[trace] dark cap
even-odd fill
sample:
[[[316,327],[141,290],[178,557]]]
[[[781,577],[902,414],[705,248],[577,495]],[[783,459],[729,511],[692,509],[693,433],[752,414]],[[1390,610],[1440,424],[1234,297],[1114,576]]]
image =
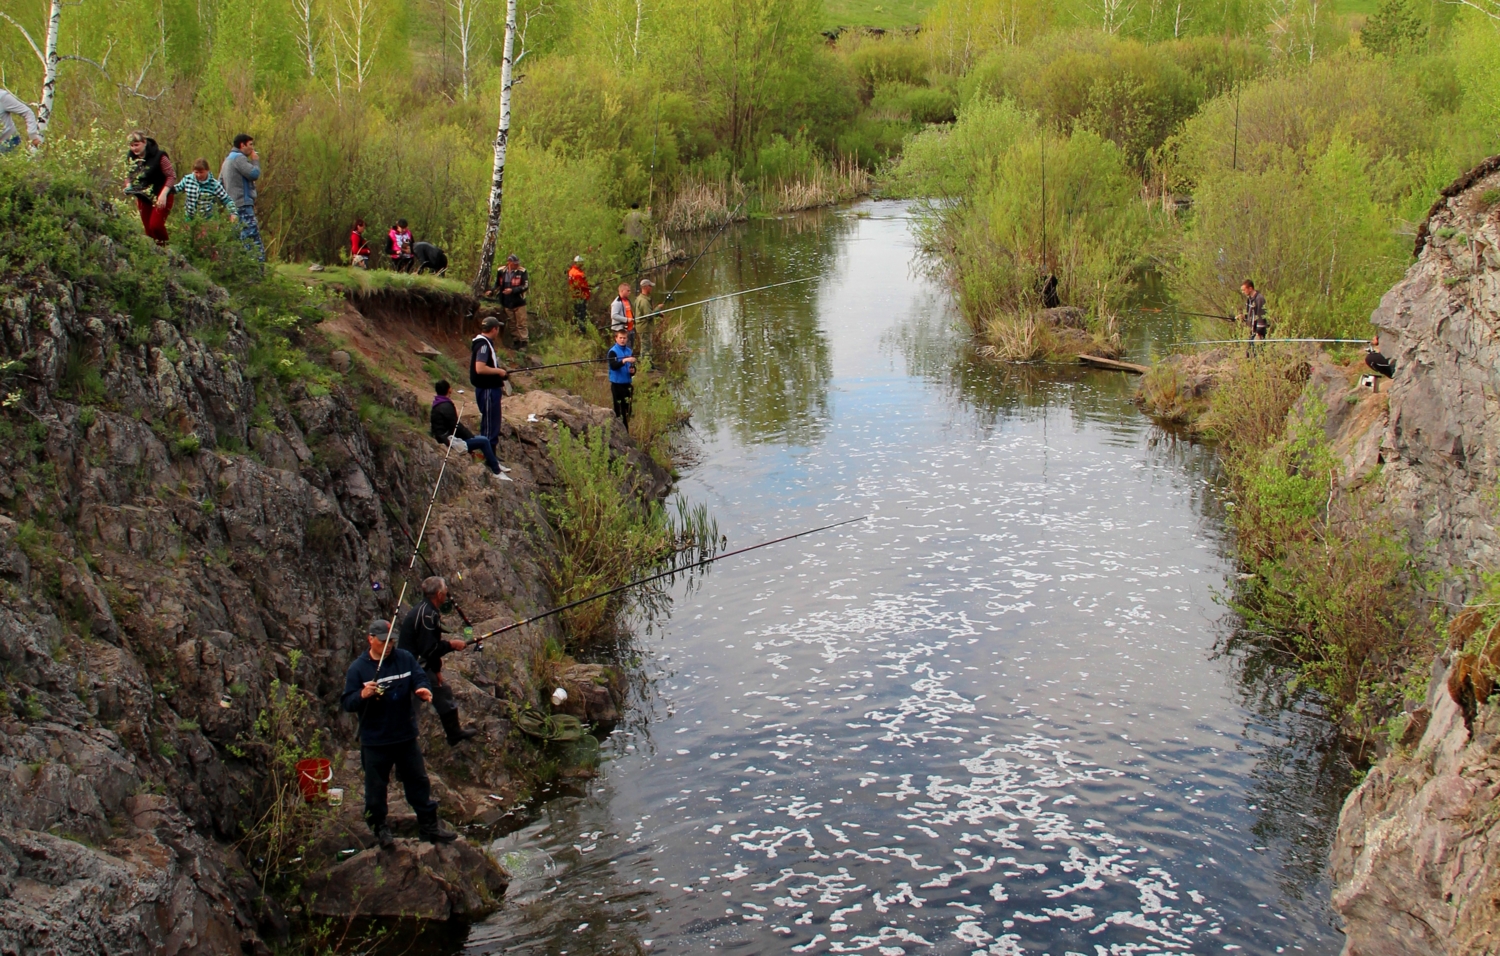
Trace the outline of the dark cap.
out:
[[[393,629],[390,622],[386,620],[377,618],[372,620],[370,624],[367,632],[369,636],[376,636],[384,640],[390,635]]]
[[[506,262],[519,262],[518,256],[511,254],[506,257]]]
[[[498,329],[501,324],[499,319],[492,315],[484,318],[481,323],[481,328],[486,331]]]

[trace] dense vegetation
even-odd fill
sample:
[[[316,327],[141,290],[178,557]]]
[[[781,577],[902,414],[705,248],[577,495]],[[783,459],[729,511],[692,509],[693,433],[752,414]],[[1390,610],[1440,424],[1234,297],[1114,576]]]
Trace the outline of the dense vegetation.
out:
[[[1040,307],[1040,279],[1049,269],[1059,275],[1061,299],[1105,321],[1126,300],[1139,269],[1158,268],[1182,308],[1232,315],[1241,279],[1251,275],[1268,292],[1277,334],[1364,338],[1370,310],[1407,264],[1411,236],[1438,187],[1500,145],[1500,21],[1475,8],[1385,0],[1368,17],[1306,2],[1263,5],[1099,4],[1089,17],[1048,0],[1014,3],[944,0],[932,10],[919,37],[884,44],[876,103],[895,85],[952,91],[957,122],[918,133],[886,181],[893,194],[941,197],[929,213],[927,236],[975,329],[997,340]]]

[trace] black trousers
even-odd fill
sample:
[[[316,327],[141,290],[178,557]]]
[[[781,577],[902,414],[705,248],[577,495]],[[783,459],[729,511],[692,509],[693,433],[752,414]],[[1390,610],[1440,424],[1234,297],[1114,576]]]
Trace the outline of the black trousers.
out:
[[[430,672],[434,678],[433,695],[431,702],[435,712],[440,716],[457,711],[458,707],[456,700],[450,688],[445,681],[442,681],[440,672]]]
[[[581,300],[575,300],[573,304],[574,314],[575,321],[580,332],[585,332],[588,326],[587,303]]]
[[[628,430],[632,410],[633,398],[633,383],[620,383],[610,382],[614,413],[616,417],[621,418]]]
[[[1387,378],[1392,378],[1395,370],[1394,362],[1379,352],[1369,351],[1365,357],[1365,364],[1373,371]]]
[[[387,794],[390,776],[393,769],[403,785],[406,802],[416,812],[419,822],[428,823],[436,819],[438,805],[431,798],[430,785],[418,741],[414,739],[403,743],[376,746],[364,745],[361,750],[365,789],[365,819],[372,829],[384,823],[387,817],[388,803]]]

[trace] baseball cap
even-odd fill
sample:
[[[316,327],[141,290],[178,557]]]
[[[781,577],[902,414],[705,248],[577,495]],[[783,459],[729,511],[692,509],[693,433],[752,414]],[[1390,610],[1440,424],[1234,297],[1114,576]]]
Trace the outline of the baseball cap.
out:
[[[386,620],[377,618],[372,620],[369,626],[367,633],[371,636],[376,636],[384,640],[392,631],[391,623]]]
[[[495,316],[486,316],[481,323],[482,330],[490,330],[499,328],[501,323]]]
[[[640,283],[640,287],[650,287],[654,288],[655,282],[648,278],[649,279],[643,279]]]
[[[506,262],[519,262],[518,256],[514,254],[509,254],[506,258]]]
[[[581,255],[577,255],[572,262],[579,264],[583,263],[583,259]]]

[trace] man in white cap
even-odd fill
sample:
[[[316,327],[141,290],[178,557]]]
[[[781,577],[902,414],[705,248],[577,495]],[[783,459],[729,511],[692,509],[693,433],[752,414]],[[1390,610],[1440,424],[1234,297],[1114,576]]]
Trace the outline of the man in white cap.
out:
[[[631,339],[630,346],[637,357],[644,355],[650,336],[650,327],[646,324],[654,313],[654,307],[651,301],[652,290],[654,289],[654,281],[649,278],[643,278],[639,283],[639,293],[634,301],[634,313],[637,326],[640,331],[640,345],[638,349],[633,335]]]
[[[587,303],[591,297],[592,292],[582,266],[583,260],[581,256],[576,256],[567,274],[568,285],[573,303],[575,321],[580,333],[585,333],[588,327],[587,312]]]

